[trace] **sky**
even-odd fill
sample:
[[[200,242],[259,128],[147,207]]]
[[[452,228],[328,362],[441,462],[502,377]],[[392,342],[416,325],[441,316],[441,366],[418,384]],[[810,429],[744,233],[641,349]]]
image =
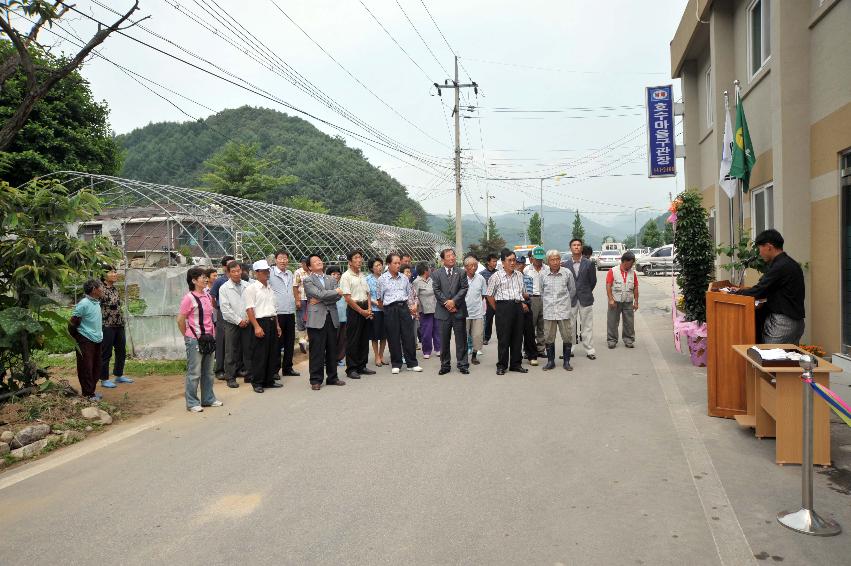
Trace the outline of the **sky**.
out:
[[[189,120],[243,105],[262,106],[301,116],[329,135],[341,135],[375,164],[399,180],[427,211],[444,215],[454,208],[454,138],[451,89],[438,96],[433,83],[443,84],[454,71],[454,54],[460,56],[460,81],[479,84],[478,95],[469,88],[462,89],[461,135],[463,182],[463,213],[485,218],[487,193],[491,216],[540,205],[542,176],[544,205],[577,209],[602,222],[611,212],[632,212],[637,207],[665,210],[671,194],[683,190],[682,178],[648,179],[643,111],[644,87],[672,83],[679,98],[679,83],[670,79],[669,45],[687,0],[618,1],[564,0],[514,2],[422,0],[240,0],[142,0],[134,19],[148,18],[125,33],[267,95],[268,99],[220,80],[123,36],[110,36],[82,69],[97,99],[108,102],[113,130],[121,134],[153,122]],[[106,9],[129,9],[132,0],[77,0],[76,7],[96,20],[111,22],[117,17]],[[90,37],[96,23],[77,13],[67,16],[52,30],[67,37]],[[52,44],[58,38],[47,31],[41,41]],[[534,178],[521,180],[487,180],[483,177]],[[282,102],[311,114],[312,118],[284,106]],[[72,50],[67,41],[59,49]]]

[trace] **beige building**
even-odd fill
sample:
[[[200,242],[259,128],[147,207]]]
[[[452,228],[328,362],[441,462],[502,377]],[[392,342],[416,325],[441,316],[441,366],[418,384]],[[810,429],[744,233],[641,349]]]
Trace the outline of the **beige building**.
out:
[[[770,226],[783,234],[789,255],[807,266],[807,329],[803,340],[818,344],[830,351],[848,353],[851,348],[851,0],[689,0],[671,44],[672,77],[682,79],[686,187],[700,188],[711,216],[716,242],[729,242],[730,213],[729,200],[718,184],[724,125],[724,90],[729,90],[732,119],[735,125],[733,80],[740,80],[742,98],[757,161],[743,205],[744,225],[753,235]],[[734,205],[734,219],[739,217],[738,205]]]

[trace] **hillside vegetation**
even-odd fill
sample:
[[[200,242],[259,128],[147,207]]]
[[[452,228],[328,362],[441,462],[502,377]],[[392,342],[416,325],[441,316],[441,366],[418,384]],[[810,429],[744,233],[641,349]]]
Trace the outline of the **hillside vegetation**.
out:
[[[204,163],[219,152],[230,142],[258,145],[258,157],[271,162],[267,175],[278,177],[292,175],[298,178],[298,182],[283,185],[269,193],[265,200],[275,204],[298,202],[298,197],[319,201],[334,215],[428,230],[426,215],[420,204],[408,197],[405,187],[391,176],[369,163],[360,150],[348,147],[342,139],[326,135],[306,121],[274,110],[246,106],[221,112],[201,121],[180,123],[170,122],[151,124],[116,138],[126,153],[121,176],[152,182],[187,187],[202,187],[201,177],[207,172]]]

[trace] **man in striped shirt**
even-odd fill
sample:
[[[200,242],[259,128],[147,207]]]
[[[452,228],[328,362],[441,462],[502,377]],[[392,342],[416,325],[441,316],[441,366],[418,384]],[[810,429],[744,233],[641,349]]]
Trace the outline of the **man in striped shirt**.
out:
[[[503,269],[493,273],[488,280],[487,301],[496,314],[496,324],[498,343],[497,375],[504,375],[506,370],[524,373],[528,373],[527,369],[522,367],[522,355],[521,351],[523,332],[523,316],[529,307],[523,302],[528,296],[525,289],[522,273],[515,271],[516,261],[515,253],[508,249],[504,249],[501,254],[501,258]]]

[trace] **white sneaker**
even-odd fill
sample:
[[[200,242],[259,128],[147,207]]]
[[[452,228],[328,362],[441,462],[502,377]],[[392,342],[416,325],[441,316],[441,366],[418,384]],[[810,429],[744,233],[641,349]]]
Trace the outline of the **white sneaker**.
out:
[[[426,354],[425,353],[423,357],[426,359],[430,359],[430,355]]]
[[[394,374],[399,374],[400,372],[400,368],[392,368],[391,373]]]
[[[422,372],[423,370],[424,369],[420,366],[416,366],[412,368],[408,368],[408,371],[418,372]]]
[[[529,362],[531,366],[538,366],[538,363],[537,359],[533,359]]]
[[[484,356],[484,352],[480,350],[477,353],[477,357],[479,357]]]
[[[216,400],[211,404],[207,406],[214,407],[219,407],[223,406],[223,402],[219,400]]]
[[[195,406],[187,408],[187,410],[191,412],[198,413],[203,412],[203,407],[200,406],[200,405],[196,405],[198,406]]]

